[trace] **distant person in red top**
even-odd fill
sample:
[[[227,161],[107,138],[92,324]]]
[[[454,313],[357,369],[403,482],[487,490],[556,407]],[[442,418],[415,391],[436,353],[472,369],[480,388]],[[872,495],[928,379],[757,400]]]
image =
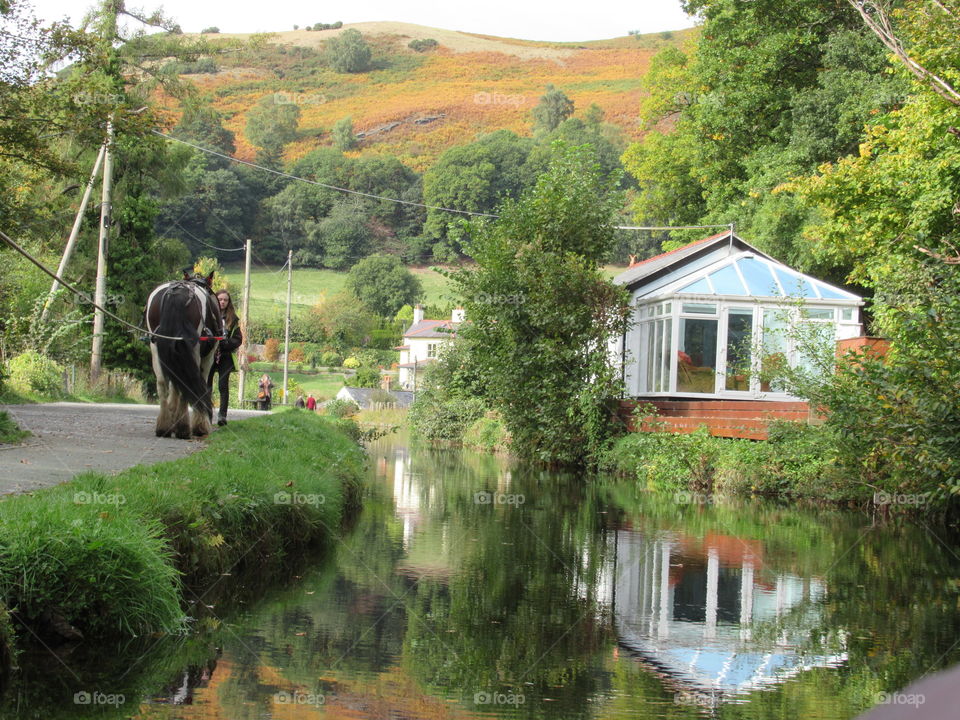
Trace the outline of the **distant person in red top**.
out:
[[[306,403],[306,407],[308,410],[315,411],[317,403],[315,398],[311,392],[308,396]]]

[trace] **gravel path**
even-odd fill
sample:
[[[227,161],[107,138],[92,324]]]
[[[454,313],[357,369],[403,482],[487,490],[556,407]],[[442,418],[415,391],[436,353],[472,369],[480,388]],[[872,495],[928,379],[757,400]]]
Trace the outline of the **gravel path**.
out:
[[[7,411],[19,426],[34,434],[19,445],[0,445],[0,494],[27,491],[63,482],[82,472],[97,471],[112,473],[140,464],[151,464],[183,457],[202,448],[204,441],[155,437],[154,427],[159,406],[119,404],[60,403],[0,406],[0,410]],[[231,410],[228,416],[232,421],[263,414],[259,411]]]

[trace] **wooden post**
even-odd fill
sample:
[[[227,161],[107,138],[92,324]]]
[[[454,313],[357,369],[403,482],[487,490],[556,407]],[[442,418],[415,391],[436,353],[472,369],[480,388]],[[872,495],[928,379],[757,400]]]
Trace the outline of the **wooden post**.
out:
[[[292,250],[288,250],[288,280],[286,306],[285,337],[284,352],[283,389],[283,404],[288,405],[288,377],[289,355],[289,344],[291,312],[292,286]]]
[[[249,313],[251,274],[251,241],[248,237],[246,244],[243,302],[240,324],[242,342],[239,352],[238,395],[239,407],[243,408],[245,389],[246,369],[249,343],[248,336]]]
[[[106,293],[106,269],[109,235],[109,228],[111,224],[111,197],[113,166],[112,149],[114,132],[111,118],[107,122],[107,139],[105,147],[102,189],[102,197],[95,298],[94,318],[93,339],[91,357],[91,381],[96,382],[101,371],[104,322],[104,312],[98,308],[104,307]]]

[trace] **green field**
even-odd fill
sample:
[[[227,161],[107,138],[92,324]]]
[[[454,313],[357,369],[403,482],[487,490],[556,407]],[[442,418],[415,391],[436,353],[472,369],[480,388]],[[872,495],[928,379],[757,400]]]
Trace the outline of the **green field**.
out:
[[[259,266],[251,269],[251,303],[250,310],[251,320],[258,321],[283,317],[287,291],[287,273],[277,266]],[[295,316],[305,312],[323,298],[335,295],[346,289],[347,272],[310,268],[294,268],[291,295],[291,314]],[[421,280],[425,293],[425,303],[429,305],[441,305],[451,301],[445,297],[447,281],[443,276],[429,268],[409,268]],[[224,273],[239,311],[243,290],[243,264],[233,264],[224,268]]]

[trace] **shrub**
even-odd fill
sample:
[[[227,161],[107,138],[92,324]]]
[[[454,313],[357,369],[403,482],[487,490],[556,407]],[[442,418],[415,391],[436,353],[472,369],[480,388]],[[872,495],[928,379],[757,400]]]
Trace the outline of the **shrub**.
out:
[[[6,411],[0,411],[0,443],[13,443],[18,442],[24,437],[31,433],[21,430]]]
[[[504,451],[509,448],[510,438],[501,417],[496,412],[488,412],[468,427],[463,436],[463,445],[488,452],[497,452]]]
[[[201,31],[202,34],[216,34],[220,32],[219,28],[215,26],[212,26],[202,29]]]
[[[264,359],[268,362],[274,363],[278,361],[279,357],[279,341],[275,338],[268,338],[265,344],[264,351]]]
[[[380,372],[377,367],[363,366],[358,369],[356,374],[350,384],[355,387],[368,388],[377,388],[380,384]]]
[[[407,46],[417,52],[424,52],[435,48],[439,45],[438,41],[432,38],[428,38],[424,39],[413,39]]]
[[[335,398],[325,405],[325,412],[329,415],[336,418],[345,418],[354,415],[358,410],[357,406],[352,402]]]
[[[333,69],[342,73],[353,73],[365,71],[369,68],[372,52],[359,31],[353,28],[346,30],[341,34],[327,41],[325,50],[327,59]]]
[[[8,366],[10,386],[17,392],[40,395],[46,397],[58,397],[62,394],[63,376],[63,368],[53,360],[33,350],[29,350],[11,359]]]
[[[350,369],[354,369],[359,368],[361,364],[359,360],[355,357],[351,357],[346,358],[343,362],[343,367]]]
[[[302,363],[306,360],[305,354],[302,348],[294,346],[290,351],[288,358],[289,361],[295,363]]]
[[[340,367],[344,362],[342,356],[333,351],[323,352],[320,361],[322,365],[330,367]]]

